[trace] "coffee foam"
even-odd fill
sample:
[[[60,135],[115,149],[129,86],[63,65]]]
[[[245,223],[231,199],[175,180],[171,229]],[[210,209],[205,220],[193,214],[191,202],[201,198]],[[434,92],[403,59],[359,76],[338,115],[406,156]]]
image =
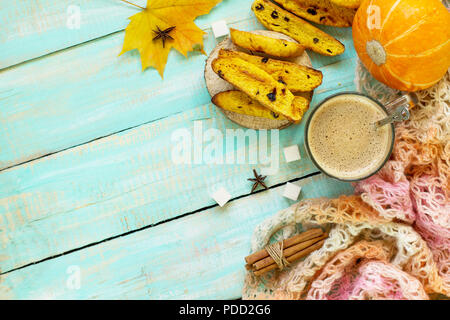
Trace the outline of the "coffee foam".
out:
[[[382,165],[390,151],[392,139],[392,132],[389,124],[377,129],[372,125],[386,116],[385,112],[378,104],[366,97],[352,94],[348,94],[334,97],[323,103],[313,116],[308,129],[308,142],[311,153],[318,165],[328,174],[344,180],[355,180],[363,178],[372,174]]]

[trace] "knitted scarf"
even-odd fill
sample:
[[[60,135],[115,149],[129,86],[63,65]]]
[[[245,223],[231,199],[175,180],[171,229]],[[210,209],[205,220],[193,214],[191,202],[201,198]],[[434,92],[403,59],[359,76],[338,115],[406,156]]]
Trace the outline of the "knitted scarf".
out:
[[[304,200],[280,212],[265,221],[256,228],[252,241],[252,252],[257,251],[269,243],[318,225],[329,230],[329,237],[322,248],[313,252],[303,260],[292,264],[287,270],[270,272],[262,277],[256,277],[247,270],[243,292],[243,299],[438,299],[450,296],[450,129],[450,76],[448,72],[441,81],[431,88],[416,93],[420,103],[412,109],[410,120],[396,124],[396,139],[393,154],[383,169],[373,176],[355,184],[355,194],[351,196],[342,196],[337,199],[322,199]],[[400,94],[373,79],[360,62],[356,71],[356,85],[359,91],[385,103]]]

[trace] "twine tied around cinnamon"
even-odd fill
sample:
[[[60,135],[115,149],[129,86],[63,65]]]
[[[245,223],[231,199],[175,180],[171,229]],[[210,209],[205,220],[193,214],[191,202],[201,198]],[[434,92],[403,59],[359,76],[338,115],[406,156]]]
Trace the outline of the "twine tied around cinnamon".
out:
[[[265,249],[266,249],[268,254],[270,255],[277,265],[280,271],[281,270],[282,270],[290,264],[287,260],[283,255],[283,241],[279,241],[281,242],[274,243],[266,246]]]
[[[255,276],[259,276],[265,273],[278,268],[278,269],[282,270],[294,262],[301,258],[322,247],[328,234],[323,232],[322,228],[314,228],[282,241],[265,246],[264,248],[244,258],[246,262],[245,268],[248,270],[252,270]]]

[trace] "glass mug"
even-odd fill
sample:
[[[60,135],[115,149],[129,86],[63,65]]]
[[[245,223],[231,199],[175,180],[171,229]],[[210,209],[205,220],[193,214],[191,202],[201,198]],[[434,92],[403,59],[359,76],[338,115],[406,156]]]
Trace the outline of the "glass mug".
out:
[[[392,154],[395,138],[394,121],[401,121],[409,119],[409,109],[417,100],[411,95],[404,95],[385,105],[370,97],[356,92],[343,92],[331,96],[322,101],[312,112],[306,122],[304,139],[306,151],[314,164],[320,171],[332,178],[343,181],[358,181],[366,179],[379,171],[386,163]]]

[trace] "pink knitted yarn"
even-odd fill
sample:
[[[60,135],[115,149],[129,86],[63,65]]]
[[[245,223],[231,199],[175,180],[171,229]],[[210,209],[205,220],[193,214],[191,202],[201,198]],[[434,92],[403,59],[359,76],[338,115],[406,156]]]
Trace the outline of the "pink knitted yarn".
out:
[[[417,92],[419,103],[411,112],[411,120],[396,125],[396,139],[392,157],[377,174],[366,180],[355,184],[355,195],[329,199],[304,200],[278,213],[257,227],[252,240],[252,251],[259,250],[265,246],[276,231],[288,225],[301,224],[308,227],[318,225],[330,229],[329,236],[322,247],[284,270],[258,277],[247,271],[243,293],[243,299],[438,299],[450,297],[450,80],[450,72],[445,77],[432,88]],[[366,93],[386,102],[397,94],[382,87],[381,83],[375,83],[371,91]],[[366,89],[371,89],[370,81],[361,81]]]
[[[419,281],[407,273],[384,261],[369,261],[362,264],[358,271],[360,276],[356,279],[352,290],[347,295],[347,299],[355,300],[370,299],[384,299],[407,300],[426,300],[428,297]]]
[[[450,289],[450,185],[449,181],[450,169],[450,134],[449,130],[450,116],[449,93],[448,82],[448,73],[434,91],[419,93],[419,105],[413,110],[411,120],[396,126],[396,140],[392,158],[382,170],[374,176],[355,185],[355,189],[365,201],[372,205],[383,217],[400,220],[413,225],[416,230],[426,241],[432,252],[435,261],[446,286]]]
[[[361,241],[339,253],[332,259],[327,264],[313,282],[307,295],[307,299],[346,300],[351,300],[374,299],[418,300],[429,299],[419,280],[407,273],[387,262],[389,258],[390,254],[383,242],[371,242]]]
[[[392,181],[387,175],[382,179],[383,173],[378,174],[356,185],[354,190],[358,193],[366,193],[368,197],[372,200],[373,204],[384,217],[391,219],[397,218],[409,223],[413,222],[415,218],[415,214],[410,196],[410,183],[405,179],[401,181]],[[387,171],[386,169],[382,171]]]

